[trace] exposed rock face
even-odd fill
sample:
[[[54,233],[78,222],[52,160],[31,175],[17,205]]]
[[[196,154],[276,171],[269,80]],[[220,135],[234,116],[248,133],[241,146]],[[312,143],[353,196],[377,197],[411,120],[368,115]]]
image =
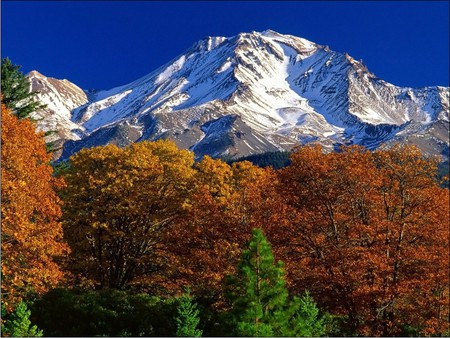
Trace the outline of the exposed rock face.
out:
[[[46,109],[32,113],[31,117],[37,120],[38,129],[47,132],[53,132],[45,138],[47,142],[54,142],[56,147],[62,147],[65,141],[70,140],[80,140],[80,136],[83,132],[84,128],[80,125],[72,121],[72,111],[76,108],[89,102],[86,93],[80,88],[67,80],[60,80],[47,77],[36,71],[32,71],[27,75],[30,81],[32,91],[38,92],[38,97],[40,101],[46,105]],[[54,157],[59,157],[62,151],[57,151]]]
[[[331,149],[342,144],[361,144],[373,150],[383,143],[398,142],[415,143],[428,154],[439,154],[448,158],[449,102],[449,88],[429,87],[416,89],[397,87],[378,78],[367,70],[366,66],[347,55],[331,51],[328,47],[319,45],[301,38],[267,31],[241,34],[230,38],[209,37],[197,43],[185,53],[150,74],[127,85],[89,95],[67,81],[48,79],[37,73],[29,74],[34,86],[40,85],[42,100],[53,105],[40,125],[42,129],[58,127],[58,135],[65,143],[61,159],[66,159],[81,148],[112,143],[123,145],[149,139],[172,138],[180,147],[193,150],[198,158],[204,155],[239,157],[260,152],[291,148],[295,145],[318,142]]]

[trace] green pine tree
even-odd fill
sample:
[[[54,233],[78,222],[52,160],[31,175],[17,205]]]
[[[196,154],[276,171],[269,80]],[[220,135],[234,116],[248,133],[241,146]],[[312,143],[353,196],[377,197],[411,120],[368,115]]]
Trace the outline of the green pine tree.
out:
[[[288,311],[291,316],[290,324],[284,332],[283,336],[317,337],[326,335],[326,324],[324,318],[319,316],[319,310],[314,300],[310,295],[307,290],[301,298],[294,297],[291,303],[290,309]]]
[[[271,247],[261,229],[254,229],[251,240],[248,244],[248,249],[243,252],[236,276],[230,276],[228,280],[229,298],[232,304],[231,316],[236,330],[235,334],[239,336],[319,336],[325,333],[325,326],[323,320],[318,317],[319,312],[313,300],[308,293],[301,297],[290,300],[285,280],[285,274],[282,261],[275,263]]]
[[[7,335],[13,337],[42,337],[43,335],[42,330],[39,330],[36,325],[31,325],[31,322],[29,318],[31,314],[31,310],[28,310],[27,306],[24,302],[20,302],[17,306],[14,311],[10,314],[4,316],[6,317],[2,326],[2,336],[6,334]],[[5,312],[2,306],[2,318]]]
[[[177,311],[176,324],[177,322],[177,331],[176,333],[178,337],[202,337],[202,331],[197,328],[200,322],[199,315],[199,311],[197,307],[196,303],[193,302],[188,290],[179,300],[179,305]]]
[[[27,117],[33,112],[45,108],[45,106],[38,102],[36,98],[36,92],[32,92],[29,80],[23,74],[20,70],[21,66],[12,64],[11,60],[8,58],[3,58],[1,64],[1,86],[2,102],[8,108],[20,119]]]
[[[236,334],[239,336],[281,336],[289,318],[287,316],[286,307],[288,300],[288,292],[286,288],[284,277],[283,263],[279,262],[275,264],[271,248],[261,229],[254,229],[252,238],[248,244],[248,249],[244,251],[238,269],[236,276],[229,278],[229,286],[231,290],[230,296],[232,303],[232,315],[236,328]]]

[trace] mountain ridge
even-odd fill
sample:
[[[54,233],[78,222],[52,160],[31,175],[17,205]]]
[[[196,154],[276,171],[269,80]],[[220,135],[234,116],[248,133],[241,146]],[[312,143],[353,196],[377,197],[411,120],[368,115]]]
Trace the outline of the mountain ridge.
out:
[[[439,86],[419,88],[398,87],[377,77],[363,64],[345,53],[334,52],[327,46],[316,44],[309,40],[268,30],[263,32],[242,33],[232,37],[208,37],[195,43],[188,50],[152,72],[128,84],[90,94],[84,91],[85,101],[65,114],[69,131],[60,133],[64,147],[61,156],[62,161],[83,147],[114,143],[122,146],[147,139],[172,138],[179,147],[194,151],[198,158],[206,155],[240,157],[267,151],[288,150],[297,145],[318,142],[331,149],[343,144],[361,144],[372,150],[385,143],[399,142],[417,144],[426,154],[448,156],[448,126],[449,88]],[[80,103],[83,95],[76,91]],[[36,75],[31,74],[32,84]]]

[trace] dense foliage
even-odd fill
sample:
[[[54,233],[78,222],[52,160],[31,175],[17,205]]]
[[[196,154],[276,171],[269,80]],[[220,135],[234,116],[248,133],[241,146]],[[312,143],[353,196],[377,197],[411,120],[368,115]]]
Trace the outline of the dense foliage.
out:
[[[177,273],[172,279],[178,279],[177,284],[184,283],[192,286],[192,290],[196,293],[210,297],[216,308],[225,307],[222,289],[225,276],[234,272],[240,258],[242,248],[250,238],[252,228],[260,226],[266,226],[277,221],[273,216],[278,215],[270,211],[275,208],[276,197],[273,184],[276,180],[275,173],[269,169],[262,169],[254,166],[248,162],[233,163],[232,167],[221,161],[206,157],[195,165],[194,183],[187,209],[188,214],[171,228],[167,234],[165,243],[168,254],[172,254],[173,260],[178,262]]]
[[[166,300],[141,293],[135,294],[113,289],[98,291],[78,289],[65,289],[59,288],[49,292],[36,302],[32,308],[36,323],[44,332],[45,336],[78,336],[82,337],[97,336],[176,336],[176,325],[174,319],[178,305],[174,299]]]
[[[437,178],[440,183],[441,187],[446,188],[450,188],[449,186],[450,166],[449,160],[445,160],[447,161],[441,162],[439,163],[438,168],[438,174]]]
[[[72,250],[69,265],[70,270],[81,280],[91,282],[98,288],[123,288],[130,283],[148,285],[145,279],[169,263],[166,256],[158,255],[162,241],[162,234],[174,221],[182,216],[190,180],[192,175],[193,155],[186,151],[179,151],[172,142],[161,141],[153,143],[145,142],[136,144],[124,149],[112,145],[91,149],[84,149],[72,157],[70,166],[65,175],[67,186],[62,192],[64,203],[63,209],[64,213],[63,220],[64,235]]]
[[[287,263],[294,289],[299,291],[309,287],[320,303],[335,313],[349,316],[349,325],[364,335],[391,335],[400,333],[404,324],[419,325],[424,332],[431,333],[448,329],[449,236],[448,227],[449,205],[449,190],[439,188],[435,180],[436,162],[425,160],[417,149],[397,147],[372,153],[358,147],[344,148],[342,153],[323,153],[321,147],[303,147],[292,155],[292,165],[280,171],[284,195],[292,209],[292,220],[286,231],[290,238],[280,245],[289,259]]]
[[[54,177],[42,137],[36,135],[30,121],[19,121],[2,106],[2,300],[7,319],[16,311],[25,330],[37,325],[48,336],[161,336],[283,335],[287,336],[362,335],[444,335],[449,333],[449,191],[440,187],[437,177],[437,163],[424,158],[415,147],[396,147],[370,152],[360,147],[343,148],[340,152],[326,152],[319,145],[297,148],[291,155],[289,164],[281,169],[261,168],[246,160],[230,164],[207,157],[195,164],[192,152],[180,150],[171,141],[141,142],[122,149],[112,145],[79,151]],[[2,333],[8,336],[12,322],[3,320]],[[22,299],[28,302],[31,313],[17,306]],[[64,271],[67,275],[64,285],[53,289],[62,279]],[[187,286],[192,294],[184,295]],[[61,213],[59,197],[64,204]]]

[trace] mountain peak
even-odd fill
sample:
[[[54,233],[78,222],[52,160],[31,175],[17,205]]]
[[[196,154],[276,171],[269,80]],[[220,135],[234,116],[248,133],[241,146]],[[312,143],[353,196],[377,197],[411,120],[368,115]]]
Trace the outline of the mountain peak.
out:
[[[259,34],[269,37],[280,36],[281,34],[273,30],[269,29],[263,31]]]
[[[46,78],[46,76],[45,76],[36,70],[34,70],[30,71],[27,75],[29,77],[42,78]]]
[[[383,143],[404,140],[422,144],[429,153],[448,152],[448,141],[442,130],[448,127],[448,93],[448,88],[436,88],[412,89],[410,94],[404,95],[404,88],[397,87],[375,77],[362,63],[345,54],[332,51],[326,47],[296,36],[281,34],[272,30],[260,32],[241,33],[232,37],[206,37],[187,51],[153,72],[129,84],[99,92],[71,111],[71,122],[78,125],[80,139],[67,141],[62,156],[66,158],[83,147],[112,143],[124,145],[137,141],[169,138],[175,141],[179,147],[193,150],[198,158],[204,155],[237,157],[280,149],[290,149],[296,145],[316,142],[330,148],[345,144],[360,144],[373,149]],[[69,86],[64,86],[65,93],[69,93]],[[64,87],[53,85],[59,91]]]

